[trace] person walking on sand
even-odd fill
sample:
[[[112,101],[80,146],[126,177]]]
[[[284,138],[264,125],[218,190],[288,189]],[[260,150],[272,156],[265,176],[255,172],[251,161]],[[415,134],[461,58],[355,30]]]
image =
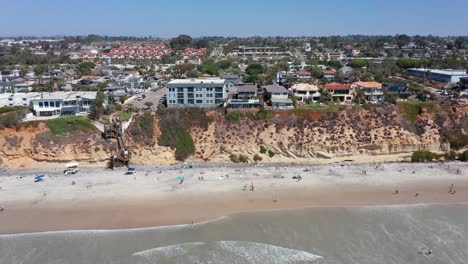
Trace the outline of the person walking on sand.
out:
[[[396,189],[393,193],[394,195],[395,193],[395,195],[399,193],[398,189]]]
[[[6,211],[5,210],[5,206],[2,205],[0,208],[0,212]]]

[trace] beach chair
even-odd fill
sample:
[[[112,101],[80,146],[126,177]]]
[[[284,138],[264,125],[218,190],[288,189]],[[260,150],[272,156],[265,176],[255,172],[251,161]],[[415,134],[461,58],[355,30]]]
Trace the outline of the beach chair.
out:
[[[136,169],[134,168],[129,167],[125,173],[125,175],[132,175],[136,173]]]

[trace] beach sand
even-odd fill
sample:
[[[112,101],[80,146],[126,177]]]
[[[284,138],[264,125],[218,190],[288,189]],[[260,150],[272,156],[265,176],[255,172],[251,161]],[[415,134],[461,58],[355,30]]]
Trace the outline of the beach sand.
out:
[[[320,206],[354,206],[468,202],[468,176],[466,163],[455,162],[442,164],[435,163],[421,164],[402,163],[380,164],[349,164],[345,163],[324,165],[267,165],[258,168],[248,165],[197,163],[190,169],[184,169],[181,164],[172,166],[138,166],[136,175],[124,175],[125,170],[121,169],[113,171],[96,168],[81,168],[78,174],[65,177],[60,169],[3,170],[0,175],[0,206],[5,206],[5,210],[0,213],[0,234],[22,233],[65,230],[102,229],[120,229],[198,223],[238,212],[298,208]],[[43,182],[34,183],[34,177],[39,172],[47,175]],[[449,194],[449,187],[454,184],[455,194]],[[298,175],[303,178],[299,181],[291,178]],[[180,183],[179,176],[184,176],[184,182]],[[254,191],[249,190],[253,183]],[[198,180],[202,175],[204,180]],[[398,189],[398,194],[393,193]]]

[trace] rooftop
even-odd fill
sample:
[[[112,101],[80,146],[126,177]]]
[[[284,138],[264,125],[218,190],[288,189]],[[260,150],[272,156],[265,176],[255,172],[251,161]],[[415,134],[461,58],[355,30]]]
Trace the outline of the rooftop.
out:
[[[191,79],[176,79],[169,82],[168,84],[205,84],[203,83],[210,84],[208,83],[215,84],[224,84],[226,80],[225,79],[215,78],[199,78],[195,79],[193,78]]]
[[[264,89],[269,93],[288,93],[288,90],[284,87],[277,84],[272,84],[274,85],[268,85],[262,86],[262,89]]]
[[[297,83],[299,84],[294,84],[291,88],[292,90],[303,91],[318,91],[318,87],[316,85],[304,83]]]
[[[351,89],[351,86],[348,84],[343,84],[334,82],[332,83],[325,84],[324,88],[328,90],[347,90]]]
[[[355,82],[354,84],[361,87],[366,88],[381,88],[382,86],[382,84],[374,81],[369,81],[371,82]]]
[[[464,69],[436,69],[418,68],[409,68],[408,70],[424,72],[429,72],[438,74],[449,75],[467,75],[468,77],[467,71]]]
[[[46,93],[42,93],[41,98],[33,99],[36,100],[73,100],[79,98],[84,98],[93,100],[96,98],[97,92],[82,91],[79,91],[75,92],[58,92]]]
[[[256,85],[240,85],[239,87],[238,85],[238,89],[237,87],[239,93],[255,93],[257,92],[257,88]]]

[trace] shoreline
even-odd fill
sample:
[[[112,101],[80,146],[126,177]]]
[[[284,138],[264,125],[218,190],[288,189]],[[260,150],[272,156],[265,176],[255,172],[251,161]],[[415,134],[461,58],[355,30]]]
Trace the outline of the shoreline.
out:
[[[202,167],[186,170],[164,167],[163,173],[146,176],[143,171],[135,176],[123,176],[122,171],[107,171],[85,168],[72,178],[50,170],[50,179],[35,184],[31,180],[30,171],[14,171],[9,173],[24,173],[26,178],[15,176],[0,177],[0,201],[6,205],[5,211],[0,213],[0,234],[12,234],[74,230],[107,230],[141,228],[198,223],[212,220],[238,213],[306,208],[311,207],[341,207],[426,204],[451,204],[468,202],[468,174],[464,171],[457,175],[454,170],[467,167],[464,163],[455,162],[442,165],[436,163],[424,164],[408,164],[404,163],[384,164],[378,170],[373,164],[361,165],[317,165],[304,173],[304,165],[277,167],[273,166],[257,167]],[[244,186],[252,183],[256,186],[254,191],[242,190]],[[448,193],[448,187],[453,183],[457,192],[453,195]],[[181,185],[176,179],[179,174],[185,174],[185,181]],[[302,181],[292,180],[290,176],[301,173]],[[204,175],[205,181],[198,181],[198,175]],[[84,185],[90,182],[94,185],[88,189]],[[282,174],[283,178],[275,178],[275,174]],[[367,175],[360,174],[361,170],[367,170]],[[76,181],[76,185],[71,185],[70,181]],[[399,193],[393,194],[397,188]]]

